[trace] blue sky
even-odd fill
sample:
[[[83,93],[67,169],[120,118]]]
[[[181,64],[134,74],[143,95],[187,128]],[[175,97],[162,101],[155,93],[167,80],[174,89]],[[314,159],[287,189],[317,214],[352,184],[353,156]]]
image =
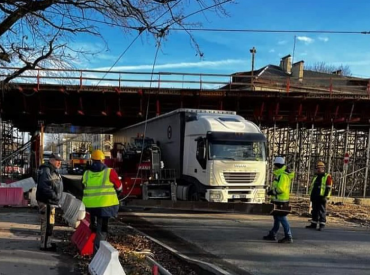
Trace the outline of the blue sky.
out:
[[[207,32],[191,32],[204,53],[204,58],[199,58],[191,44],[188,34],[182,31],[171,31],[168,37],[163,42],[157,58],[157,64],[156,71],[161,72],[167,71],[172,72],[229,74],[239,71],[246,71],[251,69],[251,58],[249,50],[254,46],[257,50],[255,67],[259,68],[269,64],[274,64],[278,65],[281,57],[293,52],[294,35],[297,36],[294,61],[304,60],[306,64],[312,64],[316,62],[324,62],[334,65],[348,65],[355,76],[370,77],[370,35],[350,34],[275,33]],[[370,8],[370,1],[365,0],[353,1],[314,0],[308,1],[286,0],[266,0],[262,1],[240,0],[233,4],[224,5],[230,16],[219,16],[214,13],[199,14],[187,19],[193,22],[201,22],[204,28],[256,29],[279,30],[321,30],[344,31],[370,31],[370,19],[368,15]],[[89,60],[80,60],[75,66],[82,69],[109,69],[134,38],[136,34],[125,34],[116,28],[102,26],[101,29],[107,42],[109,49]],[[156,50],[154,39],[146,35],[142,35],[116,65],[112,70],[150,72]],[[105,48],[101,41],[79,36],[72,43],[88,48]],[[189,1],[191,4],[184,14],[200,9],[196,1]]]

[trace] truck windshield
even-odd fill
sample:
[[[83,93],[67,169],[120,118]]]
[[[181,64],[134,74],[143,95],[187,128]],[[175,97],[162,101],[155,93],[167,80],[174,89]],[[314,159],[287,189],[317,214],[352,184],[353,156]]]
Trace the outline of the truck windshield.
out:
[[[264,142],[253,141],[249,142],[245,141],[213,141],[209,143],[209,158],[215,160],[237,160],[262,161],[266,161],[265,146]]]
[[[86,158],[86,154],[84,153],[72,153],[72,158],[75,159],[85,159]]]

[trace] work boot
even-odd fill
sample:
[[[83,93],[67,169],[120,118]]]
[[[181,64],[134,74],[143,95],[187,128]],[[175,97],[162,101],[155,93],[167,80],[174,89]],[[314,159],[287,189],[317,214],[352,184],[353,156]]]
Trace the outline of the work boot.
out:
[[[315,223],[311,223],[311,224],[305,227],[305,228],[310,229],[316,229],[317,225]]]
[[[293,241],[292,237],[287,236],[283,238],[278,241],[278,243],[293,243]]]
[[[57,250],[57,246],[56,243],[52,243],[51,242],[50,247],[45,247],[47,248],[41,247],[40,246],[40,250],[45,251],[51,251],[55,252]]]
[[[275,240],[277,240],[276,236],[270,233],[268,235],[264,236],[263,235],[263,240],[277,241]]]
[[[320,231],[324,231],[323,230],[325,227],[325,225],[320,225],[318,229],[316,230]]]

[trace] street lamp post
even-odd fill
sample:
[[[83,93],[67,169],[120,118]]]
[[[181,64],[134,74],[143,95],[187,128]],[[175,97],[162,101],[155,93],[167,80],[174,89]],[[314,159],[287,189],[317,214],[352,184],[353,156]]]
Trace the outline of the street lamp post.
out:
[[[252,55],[252,63],[251,78],[251,88],[254,89],[253,83],[254,81],[254,66],[255,58],[256,50],[254,46],[251,50],[250,48],[250,52]]]

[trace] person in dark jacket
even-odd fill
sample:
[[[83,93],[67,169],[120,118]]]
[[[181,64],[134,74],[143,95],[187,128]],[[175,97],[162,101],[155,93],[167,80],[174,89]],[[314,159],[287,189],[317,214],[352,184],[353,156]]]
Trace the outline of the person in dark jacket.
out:
[[[96,236],[94,242],[94,255],[100,247],[100,241],[106,240],[108,232],[108,226],[109,218],[116,217],[119,209],[119,202],[118,197],[122,190],[122,184],[115,170],[107,167],[103,162],[105,155],[101,150],[96,150],[91,154],[92,164],[84,173],[82,180],[84,190],[83,191],[83,202],[88,213],[90,213],[90,229],[94,232],[96,232]]]
[[[51,242],[51,238],[53,233],[53,229],[55,216],[55,208],[59,206],[59,201],[61,198],[63,191],[63,185],[61,177],[57,171],[61,166],[62,159],[59,154],[51,154],[49,158],[49,162],[40,166],[38,172],[36,199],[38,202],[39,207],[39,211],[41,218],[41,244],[40,249],[47,251],[56,251],[56,244]]]
[[[325,172],[325,165],[323,162],[319,161],[316,166],[317,171],[315,176],[313,179],[309,189],[310,199],[312,206],[312,212],[311,210],[312,217],[311,224],[305,227],[311,229],[317,229],[322,232],[326,224],[326,203],[331,194],[332,184],[332,179],[331,175]],[[318,223],[319,224],[318,228],[317,227]]]

